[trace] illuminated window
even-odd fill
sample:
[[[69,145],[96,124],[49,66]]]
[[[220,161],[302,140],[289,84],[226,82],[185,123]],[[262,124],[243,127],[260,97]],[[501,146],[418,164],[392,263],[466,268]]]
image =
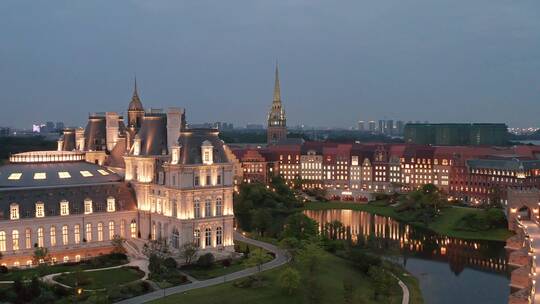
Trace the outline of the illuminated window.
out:
[[[211,246],[212,245],[211,241],[212,243],[212,235],[211,230],[210,228],[206,228],[205,231],[205,247]]]
[[[58,175],[60,179],[64,179],[71,178],[71,176],[69,172],[64,171],[62,172],[58,172]]]
[[[107,199],[107,212],[114,212],[115,210],[115,198],[111,197],[110,197],[108,198]]]
[[[69,256],[64,256],[63,259],[64,264],[65,263],[69,262]]]
[[[199,218],[200,216],[200,203],[198,199],[196,199],[194,203],[194,218]]]
[[[15,220],[19,219],[19,205],[15,203],[12,203],[10,206],[10,218],[11,220]]]
[[[88,171],[80,171],[80,174],[84,177],[90,177],[94,175]]]
[[[56,228],[55,226],[51,226],[50,231],[50,243],[52,247],[56,246]]]
[[[108,227],[109,235],[109,240],[113,240],[113,239],[115,235],[115,225],[114,221],[109,221]]]
[[[109,175],[109,172],[106,171],[102,169],[98,169],[100,170],[96,170],[102,175],[105,176]]]
[[[211,208],[212,206],[211,201],[210,199],[206,199],[205,204],[205,217],[209,217],[213,216],[212,213],[212,208]]]
[[[199,229],[195,229],[194,232],[194,242],[197,247],[200,247],[200,231]]]
[[[33,179],[36,180],[42,180],[46,179],[46,173],[42,172],[37,172],[39,173],[34,173],[34,175]]]
[[[78,224],[77,223],[74,227],[74,240],[75,244],[79,244],[80,242],[80,225]]]
[[[81,256],[80,255],[76,255],[75,258],[75,262],[80,262],[81,258]]]
[[[137,238],[137,224],[135,220],[132,220],[130,224],[130,234],[131,238]]]
[[[0,231],[0,252],[5,252],[6,250],[6,233],[4,231]]]
[[[120,227],[120,237],[125,238],[125,220],[121,220]]]
[[[19,180],[21,178],[22,174],[23,173],[11,173],[8,178],[8,180]]]
[[[19,250],[19,234],[18,230],[13,230],[12,233],[12,249],[15,251]]]
[[[222,199],[218,197],[216,200],[216,216],[222,216],[223,214],[223,208]]]
[[[28,227],[25,231],[25,245],[26,249],[30,249],[32,247],[31,240],[31,231]]]
[[[86,238],[87,242],[90,242],[92,239],[92,225],[91,223],[87,223],[86,226]]]
[[[101,222],[99,222],[97,226],[98,240],[99,241],[103,241],[103,223]]]
[[[39,227],[37,231],[38,247],[44,247],[44,229],[43,227]]]
[[[93,212],[93,208],[92,201],[91,199],[85,199],[84,204],[84,213],[87,214],[91,214]]]
[[[37,202],[35,206],[35,216],[39,218],[40,218],[45,216],[44,207],[44,203],[40,202]]]
[[[66,201],[61,201],[60,204],[60,215],[63,216],[69,215],[69,203]]]
[[[223,232],[221,227],[217,227],[216,230],[216,245],[222,245],[223,239]]]
[[[68,227],[69,226],[66,225],[62,226],[62,241],[63,245],[68,245],[69,242]]]

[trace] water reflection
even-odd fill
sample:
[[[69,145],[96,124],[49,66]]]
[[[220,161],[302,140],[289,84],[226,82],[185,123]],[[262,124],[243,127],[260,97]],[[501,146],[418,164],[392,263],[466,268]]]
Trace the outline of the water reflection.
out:
[[[304,213],[318,222],[321,233],[328,230],[326,223],[330,223],[336,220],[341,222],[345,228],[337,234],[338,238],[351,238],[353,243],[370,241],[371,245],[389,252],[394,251],[400,254],[403,264],[407,267],[407,262],[411,257],[447,263],[454,274],[458,276],[467,268],[506,275],[508,275],[507,256],[504,246],[504,242],[480,241],[473,241],[443,236],[399,222],[387,217],[375,215],[361,211],[343,210],[333,210],[315,211],[311,210]]]

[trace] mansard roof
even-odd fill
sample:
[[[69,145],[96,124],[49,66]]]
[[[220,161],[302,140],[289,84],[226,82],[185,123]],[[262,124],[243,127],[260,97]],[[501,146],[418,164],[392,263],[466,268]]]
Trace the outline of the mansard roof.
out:
[[[195,128],[197,129],[189,129],[181,132],[179,138],[178,142],[181,148],[180,163],[183,164],[202,164],[201,147],[206,140],[213,146],[213,163],[228,163],[229,161],[224,150],[223,143],[218,136],[219,132],[215,129]]]

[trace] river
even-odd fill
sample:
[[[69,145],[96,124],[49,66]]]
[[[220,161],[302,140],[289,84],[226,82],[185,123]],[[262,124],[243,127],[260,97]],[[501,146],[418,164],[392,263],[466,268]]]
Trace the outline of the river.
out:
[[[353,242],[360,240],[367,240],[370,235],[372,241],[385,252],[391,252],[404,267],[418,279],[421,288],[425,303],[430,304],[476,304],[480,303],[501,304],[508,304],[509,288],[509,272],[507,266],[507,254],[504,248],[505,242],[487,241],[474,241],[448,237],[436,234],[430,231],[413,227],[396,221],[390,218],[371,214],[366,212],[347,210],[335,210],[313,211],[304,211],[309,217],[319,222],[321,230],[324,224],[338,219],[350,231]]]

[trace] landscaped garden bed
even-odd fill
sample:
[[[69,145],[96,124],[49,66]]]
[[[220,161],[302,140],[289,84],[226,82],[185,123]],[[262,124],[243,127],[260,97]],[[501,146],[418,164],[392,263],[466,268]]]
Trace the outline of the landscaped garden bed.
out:
[[[67,274],[62,274],[54,277],[54,280],[65,285],[75,288],[79,287],[88,290],[97,290],[109,288],[112,286],[118,286],[138,280],[144,277],[144,272],[136,267],[121,267],[112,269],[93,271],[79,271]]]

